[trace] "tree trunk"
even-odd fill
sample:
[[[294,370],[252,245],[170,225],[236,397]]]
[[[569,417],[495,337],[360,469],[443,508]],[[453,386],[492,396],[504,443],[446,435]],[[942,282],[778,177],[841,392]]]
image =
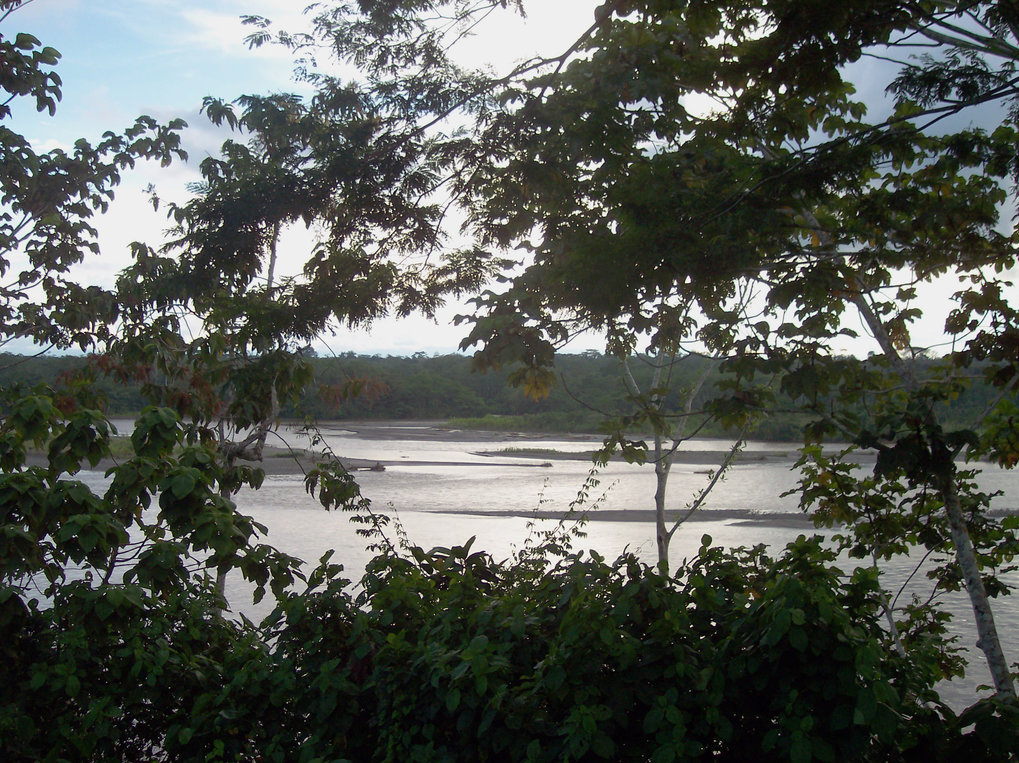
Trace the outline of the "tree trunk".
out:
[[[984,654],[998,698],[1016,699],[1015,688],[1001,644],[991,608],[960,502],[956,482],[956,469],[950,459],[944,474],[940,475],[938,488],[943,500],[958,561],[970,599],[978,634],[976,645]]]
[[[711,371],[711,365],[707,364],[692,388],[688,391],[684,405],[684,415],[677,424],[676,430],[668,439],[663,432],[656,430],[654,445],[654,465],[656,477],[656,488],[654,496],[656,539],[658,558],[658,571],[664,578],[670,575],[669,551],[672,537],[681,522],[670,528],[666,520],[666,501],[669,476],[674,455],[684,438],[687,423],[692,412],[695,399]],[[660,350],[655,360],[656,370],[651,384],[652,388],[659,388],[662,371],[666,362],[671,363],[675,362],[675,353],[668,353],[664,350]],[[641,392],[624,358],[623,364],[625,385],[636,398]],[[661,407],[661,401],[656,399],[651,404],[659,412]]]
[[[666,499],[668,479],[672,461],[671,457],[665,458],[663,450],[663,436],[656,432],[655,437],[655,458],[656,490],[654,495],[656,536],[658,555],[658,571],[664,577],[668,577],[670,573],[669,558],[669,550],[672,534],[667,526],[666,519]]]
[[[951,536],[956,552],[956,556],[974,614],[978,637],[976,645],[984,654],[998,697],[1016,699],[1016,692],[998,635],[991,607],[979,570],[979,565],[959,499],[953,455],[946,450],[937,466],[935,477],[937,489],[943,502],[949,524]],[[862,286],[859,282],[851,284],[854,289],[854,302],[882,350],[909,389],[916,390],[919,385],[909,366],[904,362],[892,343],[884,325],[866,300]],[[937,413],[930,407],[927,411],[927,425],[933,428],[939,425]]]
[[[979,565],[960,504],[956,481],[956,468],[951,454],[946,454],[945,463],[939,465],[935,476],[937,489],[943,502],[949,523],[952,540],[956,550],[956,559],[963,576],[974,614],[978,635],[977,645],[984,654],[998,697],[1016,699],[1016,692],[1000,642],[989,601],[979,570]],[[908,389],[916,391],[919,385],[910,367],[902,358],[892,342],[885,325],[867,300],[867,288],[854,273],[847,275],[847,284],[852,294],[852,301],[881,349]],[[803,214],[815,229],[823,243],[831,244],[830,238],[809,210],[802,209]],[[936,412],[929,406],[927,412],[927,425],[933,428],[939,424]]]

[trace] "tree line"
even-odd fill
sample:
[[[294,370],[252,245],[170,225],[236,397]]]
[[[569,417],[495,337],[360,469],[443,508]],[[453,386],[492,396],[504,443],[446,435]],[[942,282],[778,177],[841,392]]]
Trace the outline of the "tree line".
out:
[[[535,401],[508,384],[509,371],[501,369],[478,370],[470,357],[462,354],[398,356],[370,356],[347,353],[337,357],[309,357],[312,379],[298,400],[280,410],[281,416],[292,420],[453,420],[458,427],[541,432],[598,433],[609,422],[633,412],[633,400],[625,384],[620,359],[590,350],[580,354],[559,353],[555,360],[556,379],[547,396]],[[689,356],[675,363],[670,387],[662,392],[662,409],[667,415],[682,416],[687,392],[693,388],[705,367],[712,370],[695,398],[691,418],[696,418],[699,436],[733,437],[738,430],[720,425],[705,412],[714,388],[724,377],[719,361]],[[70,378],[90,363],[88,358],[72,355],[21,356],[0,353],[0,385],[28,390],[62,377]],[[780,395],[750,433],[753,438],[794,442],[803,438],[803,429],[810,417],[796,410],[793,399]],[[93,384],[104,400],[103,411],[111,417],[132,417],[147,405],[141,384],[98,375]],[[994,400],[996,390],[977,373],[974,383],[961,390],[958,396],[939,405],[940,413],[949,426],[962,425]],[[655,369],[653,359],[638,357],[632,375],[640,386],[649,387]],[[940,373],[937,361],[919,357],[911,362],[920,377]]]

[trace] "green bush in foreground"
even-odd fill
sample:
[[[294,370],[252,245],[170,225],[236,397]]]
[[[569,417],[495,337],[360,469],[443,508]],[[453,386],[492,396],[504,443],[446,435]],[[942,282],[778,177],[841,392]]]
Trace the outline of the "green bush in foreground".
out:
[[[569,534],[546,533],[511,560],[500,563],[466,545],[445,549],[394,548],[381,534],[385,526],[338,463],[322,464],[306,481],[326,508],[346,508],[381,548],[355,593],[327,557],[297,593],[298,561],[257,542],[265,529],[241,513],[216,485],[261,483],[259,470],[220,464],[209,432],[166,409],[150,408],[135,422],[132,457],[114,466],[101,493],[75,478],[81,464],[109,457],[110,427],[99,413],[85,408],[64,416],[42,394],[12,401],[0,433],[0,760],[476,761],[911,760],[1001,760],[1017,752],[1019,714],[1014,704],[984,699],[959,717],[940,704],[932,687],[944,674],[936,632],[900,657],[882,630],[877,576],[863,569],[846,578],[817,539],[799,538],[774,559],[758,548],[724,551],[705,542],[698,555],[667,580],[629,556],[615,561],[568,553]],[[271,590],[278,607],[261,625],[224,618],[213,572],[234,569],[254,584],[257,597]],[[24,466],[25,444],[48,443],[46,465]]]
[[[502,565],[466,546],[376,557],[356,598],[335,567],[325,564],[312,575],[309,592],[287,596],[261,629],[213,615],[214,591],[193,588],[190,596],[155,596],[138,586],[67,585],[50,608],[24,607],[7,591],[0,606],[0,637],[4,653],[0,708],[0,752],[6,760],[349,760],[353,761],[594,760],[943,760],[967,753],[975,760],[1000,760],[1015,752],[1016,708],[985,700],[958,718],[930,691],[933,671],[897,656],[887,645],[878,618],[875,582],[868,574],[842,578],[816,540],[800,539],[773,560],[760,547],[729,552],[707,546],[670,582],[629,557],[610,564],[595,555],[545,559],[543,550]]]
[[[348,599],[335,579],[310,595],[290,601],[273,631],[279,675],[297,676],[290,731],[273,724],[274,710],[258,721],[264,754],[282,759],[419,760],[840,760],[941,759],[967,752],[990,760],[1006,755],[1014,741],[1015,709],[983,703],[971,712],[982,719],[967,735],[961,732],[966,723],[938,704],[930,685],[935,672],[895,656],[879,624],[875,581],[864,573],[844,581],[817,540],[799,539],[775,560],[758,548],[727,552],[706,545],[674,581],[666,581],[631,557],[609,564],[597,557],[561,556],[548,569],[524,559],[505,566],[465,547],[412,552],[413,559],[379,556],[357,601]]]

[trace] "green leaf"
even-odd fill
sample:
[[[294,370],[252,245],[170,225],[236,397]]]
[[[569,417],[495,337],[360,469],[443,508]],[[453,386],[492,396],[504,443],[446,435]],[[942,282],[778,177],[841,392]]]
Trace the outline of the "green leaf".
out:
[[[451,688],[447,694],[445,703],[448,712],[454,712],[459,705],[461,696],[458,688]]]
[[[806,631],[800,628],[791,628],[788,637],[790,645],[798,652],[804,652],[809,645],[809,640]]]
[[[176,475],[172,480],[170,484],[171,491],[176,498],[182,498],[193,492],[197,482],[194,472],[188,471]]]
[[[528,744],[526,753],[528,761],[536,761],[542,759],[542,748],[540,740],[534,739]]]
[[[794,739],[790,747],[789,759],[793,763],[809,763],[812,757],[811,745],[809,739],[804,739]]]
[[[615,757],[616,753],[616,746],[612,739],[602,732],[598,731],[593,738],[591,746],[592,751],[599,757],[605,759],[611,759]]]
[[[15,47],[22,50],[31,50],[41,44],[39,39],[28,33],[18,33],[15,38],[14,43]]]

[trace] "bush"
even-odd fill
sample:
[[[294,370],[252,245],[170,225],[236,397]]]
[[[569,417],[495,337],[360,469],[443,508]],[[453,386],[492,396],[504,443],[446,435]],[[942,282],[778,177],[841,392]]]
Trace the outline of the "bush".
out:
[[[268,633],[274,645],[267,667],[246,665],[235,680],[234,690],[250,704],[219,709],[245,721],[265,759],[582,761],[586,760],[849,760],[944,759],[963,750],[995,758],[989,742],[1014,746],[1014,736],[986,732],[1017,727],[1014,709],[986,702],[961,722],[915,677],[929,674],[890,650],[879,621],[875,580],[867,574],[844,580],[816,539],[800,539],[774,560],[760,548],[726,552],[706,545],[675,580],[665,580],[629,556],[609,564],[597,556],[563,556],[544,568],[540,555],[501,565],[467,545],[427,552],[411,548],[411,559],[386,554],[374,560],[359,598],[351,598],[343,581],[320,570],[317,590],[285,601]],[[982,734],[961,732],[977,713],[983,718]]]
[[[846,579],[818,539],[800,538],[774,559],[761,547],[723,552],[706,541],[698,556],[668,580],[628,555],[614,561],[564,552],[567,538],[552,533],[501,564],[466,544],[448,549],[388,548],[372,561],[356,596],[328,558],[310,575],[306,592],[293,592],[297,561],[255,541],[261,529],[212,486],[213,480],[259,482],[260,474],[228,475],[216,461],[202,434],[166,409],[147,409],[131,437],[136,455],[110,470],[111,482],[102,496],[72,478],[81,461],[96,462],[109,453],[109,427],[98,413],[83,409],[65,420],[44,397],[22,397],[0,428],[0,449],[10,464],[0,483],[0,760],[531,761],[841,760],[1000,759],[1016,752],[1019,724],[1016,706],[984,700],[959,717],[936,701],[937,649],[899,657],[881,628],[877,577],[864,570]],[[210,572],[234,567],[279,603],[261,626],[226,619]],[[313,471],[307,481],[324,505],[353,509],[369,536],[385,526],[336,464]],[[47,466],[23,467],[25,442],[48,442]]]

